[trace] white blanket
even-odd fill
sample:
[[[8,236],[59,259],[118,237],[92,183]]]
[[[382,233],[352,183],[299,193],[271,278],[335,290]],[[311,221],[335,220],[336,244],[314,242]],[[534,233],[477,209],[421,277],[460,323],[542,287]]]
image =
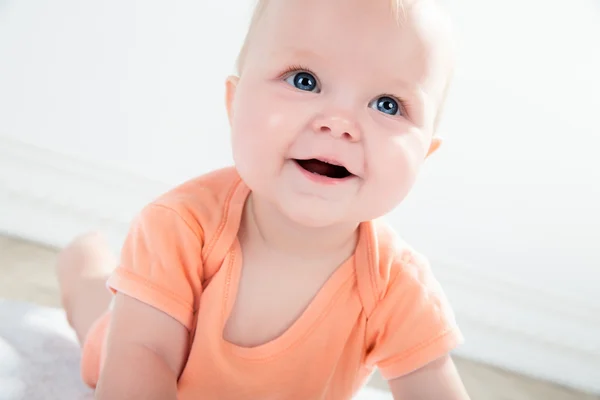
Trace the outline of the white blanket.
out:
[[[0,400],[93,400],[93,394],[81,381],[79,373],[79,362],[80,352],[74,333],[68,325],[62,310],[43,307],[26,303],[4,300],[0,300]],[[390,394],[365,387],[354,400],[391,400]]]

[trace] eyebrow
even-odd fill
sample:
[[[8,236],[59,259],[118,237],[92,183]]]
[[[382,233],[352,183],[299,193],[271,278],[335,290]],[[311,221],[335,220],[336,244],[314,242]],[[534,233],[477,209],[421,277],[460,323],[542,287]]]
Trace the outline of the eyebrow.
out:
[[[310,58],[322,60],[327,58],[317,53],[310,49],[302,49],[289,46],[282,49],[277,50],[273,51],[269,54],[271,56],[286,57],[291,55],[302,59],[305,58]],[[420,85],[412,83],[406,80],[399,78],[394,78],[392,84],[396,87],[401,87],[404,91],[416,92],[421,91]]]
[[[390,88],[401,91],[397,95],[405,98],[412,103],[418,102],[422,106],[428,96],[425,90],[423,90],[422,86],[415,82],[410,82],[401,78],[395,78],[390,81]]]
[[[307,59],[311,58],[314,59],[323,60],[327,58],[309,49],[302,49],[291,47],[287,47],[279,50],[272,51],[269,55],[274,56],[285,58],[286,57],[293,56],[302,59]],[[403,88],[403,91],[411,92],[416,92],[420,91],[420,86],[416,84],[410,83],[403,79],[399,78],[395,78],[392,82],[393,87],[399,87]]]
[[[407,92],[414,93],[423,92],[420,85],[414,82],[411,82],[401,78],[395,78],[391,81],[391,85],[392,83],[393,87],[397,87],[402,88],[402,90]]]
[[[279,57],[283,58],[287,57],[292,56],[303,59],[311,58],[314,59],[323,60],[324,57],[313,51],[309,49],[302,49],[288,46],[282,49],[275,50],[269,53],[269,56]]]

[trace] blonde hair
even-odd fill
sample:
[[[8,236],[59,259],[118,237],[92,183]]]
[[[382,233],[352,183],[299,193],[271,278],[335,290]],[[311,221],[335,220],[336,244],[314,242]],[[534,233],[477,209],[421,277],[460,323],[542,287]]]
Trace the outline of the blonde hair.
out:
[[[263,15],[270,1],[271,0],[257,0],[244,41],[238,56],[236,63],[236,70],[239,75],[242,71],[244,60],[246,56],[249,43],[249,39],[255,27]],[[402,19],[402,16],[405,15],[405,0],[389,0],[393,12],[399,23]]]

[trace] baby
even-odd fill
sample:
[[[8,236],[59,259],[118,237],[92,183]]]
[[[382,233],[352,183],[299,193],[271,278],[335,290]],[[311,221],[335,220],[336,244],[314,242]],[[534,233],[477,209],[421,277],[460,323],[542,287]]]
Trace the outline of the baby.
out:
[[[67,317],[82,344],[82,377],[100,399],[188,400],[207,399],[351,399],[377,367],[388,381],[395,399],[459,400],[469,399],[448,353],[463,341],[451,310],[425,259],[400,240],[380,218],[400,203],[409,192],[425,159],[441,145],[436,130],[453,68],[448,22],[433,0],[394,1],[386,0],[261,0],[257,8],[239,58],[239,74],[226,81],[226,100],[235,166],[208,173],[174,188],[144,208],[131,226],[119,261],[113,259],[99,237],[93,234],[79,238],[61,253],[57,267]]]

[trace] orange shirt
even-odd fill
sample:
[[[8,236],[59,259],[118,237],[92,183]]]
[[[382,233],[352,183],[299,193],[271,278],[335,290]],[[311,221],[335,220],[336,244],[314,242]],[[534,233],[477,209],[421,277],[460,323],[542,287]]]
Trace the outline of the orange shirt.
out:
[[[298,320],[278,338],[258,347],[242,348],[223,339],[223,330],[235,300],[242,265],[237,235],[245,202],[250,191],[232,167],[213,172],[179,186],[146,207],[134,223],[123,247],[121,264],[107,282],[111,290],[124,293],[163,311],[187,327],[192,339],[189,356],[178,384],[179,400],[216,399],[223,400],[266,399],[350,399],[366,381],[376,366],[386,379],[392,379],[408,373],[447,353],[462,341],[451,310],[426,261],[397,238],[391,229],[380,221],[361,223],[358,244],[354,255],[336,270]],[[91,333],[84,347],[84,380],[94,387],[101,363],[88,360],[99,360],[100,345],[110,319],[108,313]]]

